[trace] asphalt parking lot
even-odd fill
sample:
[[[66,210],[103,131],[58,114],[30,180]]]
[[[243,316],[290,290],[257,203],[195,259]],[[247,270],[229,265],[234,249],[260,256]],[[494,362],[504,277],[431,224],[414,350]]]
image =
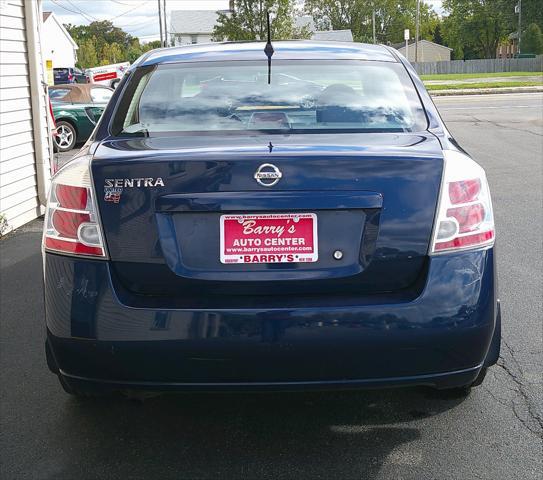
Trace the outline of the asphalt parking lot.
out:
[[[483,386],[475,389],[468,398],[443,398],[426,389],[380,390],[361,392],[254,394],[191,394],[153,398],[142,404],[120,398],[80,400],[64,395],[55,377],[47,371],[43,350],[43,312],[40,243],[41,221],[36,221],[0,241],[1,318],[0,323],[0,477],[7,479],[234,479],[238,478],[301,479],[540,479],[542,470],[543,406],[542,378],[543,364],[542,311],[543,94],[441,97],[435,101],[455,138],[486,168],[493,196],[498,233],[499,285],[503,311],[503,350],[499,364],[491,369]]]

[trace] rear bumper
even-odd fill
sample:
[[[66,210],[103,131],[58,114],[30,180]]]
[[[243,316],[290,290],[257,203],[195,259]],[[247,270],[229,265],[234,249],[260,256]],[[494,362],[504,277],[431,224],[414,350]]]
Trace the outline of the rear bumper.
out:
[[[397,296],[358,304],[322,306],[322,297],[317,307],[229,309],[177,309],[136,308],[123,305],[115,293],[107,263],[46,254],[46,317],[51,369],[63,375],[73,383],[83,382],[107,389],[189,390],[268,389],[378,388],[386,386],[427,385],[443,388],[465,385],[473,381],[482,366],[494,362],[496,342],[490,347],[496,329],[497,307],[493,249],[430,258],[425,287],[417,298],[400,301]]]

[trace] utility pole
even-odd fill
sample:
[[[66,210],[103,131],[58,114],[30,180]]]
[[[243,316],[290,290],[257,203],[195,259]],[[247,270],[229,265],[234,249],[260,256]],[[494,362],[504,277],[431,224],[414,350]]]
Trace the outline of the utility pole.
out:
[[[408,45],[410,34],[410,33],[409,29],[405,29],[404,32],[404,37],[406,49],[406,57],[409,62],[409,48],[408,50],[409,44]]]
[[[522,5],[522,0],[518,0],[518,4],[515,7],[515,13],[518,13],[518,55],[522,54],[521,53],[521,25]]]
[[[373,43],[376,44],[376,26],[375,11],[375,7],[373,7],[372,14],[373,33]]]
[[[415,44],[415,62],[418,62],[418,52],[419,32],[420,11],[420,0],[417,0],[416,7],[416,23]]]
[[[164,46],[167,47],[169,46],[168,35],[167,17],[166,0],[163,0],[163,5],[164,25]]]
[[[264,33],[263,20],[263,4],[262,0],[260,0],[259,3],[259,40],[263,40]]]
[[[162,7],[161,0],[158,0],[158,11],[159,15],[160,35],[160,46],[163,47],[163,31],[162,12]]]

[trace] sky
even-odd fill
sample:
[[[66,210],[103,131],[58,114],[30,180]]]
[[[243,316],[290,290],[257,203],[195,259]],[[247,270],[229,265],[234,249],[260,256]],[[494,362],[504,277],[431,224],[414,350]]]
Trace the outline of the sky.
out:
[[[159,39],[158,6],[158,0],[43,0],[43,11],[53,11],[63,25],[68,23],[76,25],[87,24],[95,20],[109,20],[130,34],[139,38],[143,42]],[[228,8],[228,0],[166,0],[167,11],[176,10],[218,10]],[[441,0],[427,0],[427,3],[431,4],[437,12],[441,12]]]

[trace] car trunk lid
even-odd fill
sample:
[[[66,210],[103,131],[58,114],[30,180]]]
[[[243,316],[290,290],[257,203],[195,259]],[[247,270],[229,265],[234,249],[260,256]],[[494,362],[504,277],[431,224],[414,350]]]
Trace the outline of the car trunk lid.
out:
[[[423,274],[439,190],[443,163],[439,141],[430,134],[386,134],[299,135],[211,136],[172,136],[111,140],[102,143],[95,153],[92,168],[106,241],[113,273],[122,286],[134,294],[191,298],[224,296],[338,294],[366,294],[396,291],[408,288]],[[224,219],[263,219],[265,215],[290,221],[311,218],[314,235],[306,232],[316,245],[314,261],[279,261],[272,250],[255,262],[230,263],[221,261],[221,242],[225,243]],[[259,185],[254,175],[263,164],[270,164],[281,172],[281,179],[271,187]],[[273,232],[268,232],[268,238],[282,238]],[[236,230],[235,222],[227,228]]]

